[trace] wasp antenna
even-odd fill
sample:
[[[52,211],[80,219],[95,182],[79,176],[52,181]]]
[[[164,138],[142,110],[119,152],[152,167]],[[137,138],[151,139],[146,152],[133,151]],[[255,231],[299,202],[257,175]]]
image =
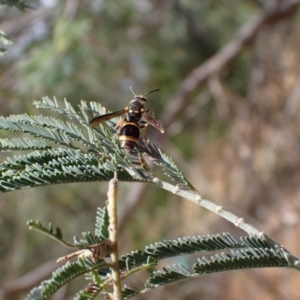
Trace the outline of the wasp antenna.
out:
[[[156,89],[152,90],[149,92],[143,95],[144,96],[148,95],[149,94],[154,92],[159,91],[159,89]]]
[[[134,96],[136,97],[136,95],[133,90],[131,86],[130,85],[130,89]]]

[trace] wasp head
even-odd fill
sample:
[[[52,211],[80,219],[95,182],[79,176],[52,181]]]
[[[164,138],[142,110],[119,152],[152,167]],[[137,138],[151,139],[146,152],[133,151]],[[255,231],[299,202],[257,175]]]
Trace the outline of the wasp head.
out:
[[[143,104],[147,103],[147,99],[144,97],[147,95],[154,92],[159,91],[159,89],[155,89],[143,95],[136,95],[133,90],[131,86],[130,88],[134,96],[134,99],[132,100],[136,100],[138,101],[142,104]]]
[[[146,104],[147,103],[147,99],[143,96],[145,95],[135,95],[134,100],[138,101],[142,104]]]

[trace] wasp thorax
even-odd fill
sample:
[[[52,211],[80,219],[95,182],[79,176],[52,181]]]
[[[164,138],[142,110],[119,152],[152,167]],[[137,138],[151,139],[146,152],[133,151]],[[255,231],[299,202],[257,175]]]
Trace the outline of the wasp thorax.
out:
[[[142,117],[142,114],[145,110],[144,106],[141,102],[137,101],[134,101],[129,104],[127,108],[127,118],[126,116],[127,121],[139,122]]]

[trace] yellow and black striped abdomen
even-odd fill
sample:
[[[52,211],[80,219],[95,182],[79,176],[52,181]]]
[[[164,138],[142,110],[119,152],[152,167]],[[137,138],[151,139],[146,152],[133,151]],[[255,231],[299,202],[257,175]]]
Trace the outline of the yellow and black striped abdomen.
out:
[[[132,122],[124,121],[123,125],[120,130],[119,137],[118,137],[120,141],[121,146],[127,153],[131,153],[138,141],[140,136],[140,128],[138,123],[136,122]]]

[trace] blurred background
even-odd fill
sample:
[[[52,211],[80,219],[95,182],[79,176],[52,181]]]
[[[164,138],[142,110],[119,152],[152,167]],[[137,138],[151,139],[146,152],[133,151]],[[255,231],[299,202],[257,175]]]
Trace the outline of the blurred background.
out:
[[[32,102],[45,96],[54,97],[63,104],[64,97],[76,108],[81,100],[99,102],[112,111],[123,109],[132,97],[130,85],[138,95],[159,87],[161,92],[148,95],[148,106],[155,110],[155,116],[165,123],[165,134],[161,135],[150,128],[148,133],[152,141],[172,158],[198,190],[201,195],[231,211],[263,231],[294,254],[300,256],[299,234],[300,190],[300,50],[300,30],[299,1],[268,1],[208,0],[204,1],[172,0],[159,1],[141,0],[106,1],[100,0],[78,1],[41,0],[28,2],[37,9],[24,11],[0,5],[0,28],[14,41],[0,61],[0,94],[1,116],[24,113],[62,116],[43,110],[36,110]],[[70,240],[83,231],[93,231],[97,207],[105,204],[107,183],[95,183],[63,185],[24,190],[0,195],[0,299],[23,300],[28,290],[49,276],[54,269],[56,258],[67,254],[68,250],[39,233],[28,231],[26,221],[33,219],[62,228],[66,238]],[[143,184],[120,183],[119,200],[120,229],[121,235],[120,250],[122,254],[160,240],[195,235],[230,232],[237,238],[244,233],[223,219],[177,196]],[[215,274],[176,284],[167,285],[136,299],[262,299],[299,299],[299,274],[282,269],[256,269]],[[60,290],[52,299],[58,300],[67,299],[87,283],[83,279]],[[126,283],[134,289],[141,289],[144,280],[148,275],[145,271]],[[190,268],[196,257],[186,256],[174,261],[165,261],[165,265],[179,262]],[[1,137],[17,137],[11,133],[1,131]],[[11,154],[1,153],[1,161]]]

